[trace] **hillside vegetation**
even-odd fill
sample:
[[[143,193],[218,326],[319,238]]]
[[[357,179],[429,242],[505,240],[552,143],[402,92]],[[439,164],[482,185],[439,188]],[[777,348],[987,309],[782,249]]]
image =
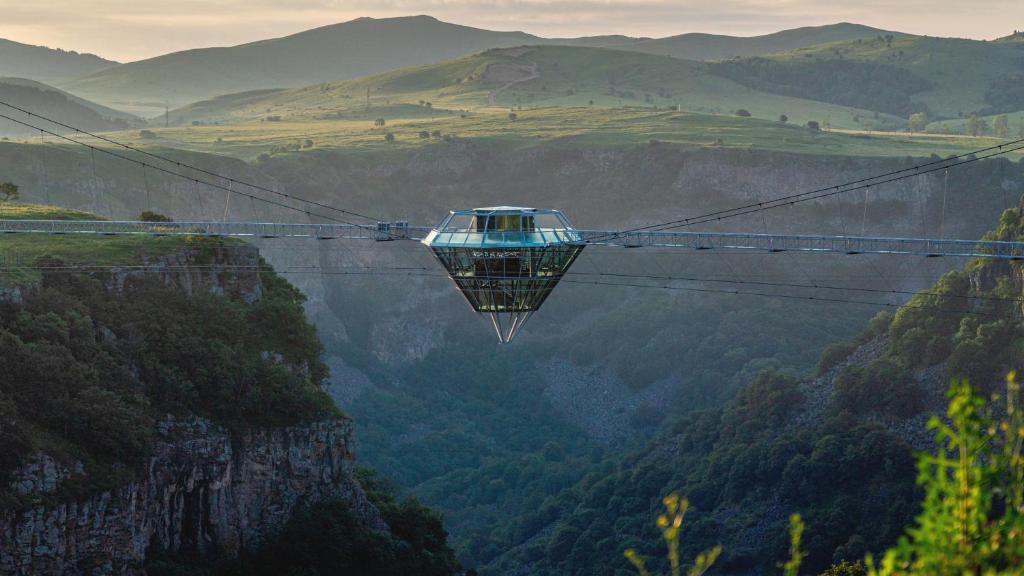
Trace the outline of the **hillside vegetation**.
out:
[[[361,18],[284,37],[229,47],[188,50],[110,68],[60,85],[77,94],[118,108],[150,116],[160,115],[165,99],[174,106],[229,93],[262,89],[295,87],[315,83],[344,80],[416,65],[433,63],[494,48],[541,44],[614,48],[700,60],[710,60],[794,49],[815,44],[872,36],[883,31],[847,23],[825,26],[803,28],[750,38],[694,34],[659,39],[633,38],[619,35],[548,39],[520,32],[497,32],[442,22],[428,16],[381,19]]]
[[[786,94],[810,88],[807,96],[829,102],[877,103],[884,106],[874,109],[905,114],[912,111],[927,111],[933,118],[959,118],[975,112],[984,115],[1024,109],[1024,95],[1014,88],[1024,73],[1024,44],[1013,42],[988,42],[966,39],[882,35],[871,38],[806,47],[765,57],[770,61],[744,60],[720,65],[719,70],[752,88]]]
[[[808,528],[804,536],[805,570],[818,574],[834,563],[859,561],[867,553],[880,553],[895,542],[916,513],[921,494],[916,487],[912,450],[933,447],[922,424],[945,406],[943,394],[950,379],[968,378],[983,395],[1000,392],[1003,375],[1020,367],[1024,354],[1024,325],[1021,321],[1021,263],[979,260],[944,276],[935,286],[916,295],[894,315],[880,312],[857,340],[823,353],[818,378],[802,382],[767,370],[755,378],[722,408],[693,414],[679,420],[651,444],[633,453],[593,467],[583,480],[519,518],[494,548],[511,550],[491,563],[492,574],[503,574],[519,570],[535,574],[631,574],[622,550],[636,547],[647,557],[660,555],[645,519],[656,502],[676,488],[692,502],[681,537],[684,559],[720,543],[725,549],[716,569],[725,574],[770,573],[774,559],[786,555],[785,522],[790,511],[803,512]],[[1024,208],[1006,210],[990,239],[1013,240],[1024,238]],[[917,536],[942,527],[922,522]],[[971,554],[986,552],[975,545]]]
[[[253,304],[225,289],[226,295],[200,290],[190,294],[159,274],[143,275],[94,266],[111,262],[95,256],[119,254],[116,265],[129,266],[170,252],[165,241],[148,253],[142,240],[133,240],[128,247],[119,239],[65,237],[36,245],[13,241],[8,235],[0,244],[7,259],[2,276],[7,289],[0,305],[0,353],[8,376],[0,384],[1,434],[4,448],[0,472],[5,477],[29,455],[40,450],[58,459],[84,462],[83,481],[69,483],[54,498],[86,494],[130,479],[149,452],[158,420],[171,413],[184,417],[198,415],[235,430],[259,426],[279,426],[341,416],[319,385],[328,373],[320,360],[321,346],[314,329],[305,321],[302,294],[266,267],[260,274],[262,296]],[[175,242],[174,253],[193,253],[195,265],[228,266],[232,246],[216,239],[164,238]],[[36,276],[8,278],[12,267],[32,266]],[[44,214],[43,208],[9,210],[5,203],[0,217],[18,213]],[[6,488],[0,495],[4,507],[22,504]],[[110,293],[117,274],[125,275],[116,298]],[[80,215],[64,211],[66,218]]]
[[[127,114],[90,102],[44,84],[19,78],[0,78],[0,100],[6,103],[84,130],[93,131],[107,131],[124,129],[138,123],[139,119]],[[18,120],[22,120],[51,132],[66,133],[70,130],[36,118],[30,118],[25,114],[5,106],[0,106],[0,113]],[[39,131],[17,123],[0,118],[0,136],[39,136]]]
[[[535,41],[536,37],[518,32],[496,32],[441,22],[428,16],[383,19],[363,18],[310,30],[289,36],[230,47],[187,50],[114,67],[61,85],[73,93],[122,109],[149,110],[149,117],[163,112],[164,101],[179,105],[217,95],[250,90],[299,86],[319,82],[347,79],[420,64],[435,62],[494,47],[518,45]]]
[[[838,127],[854,128],[898,126],[902,123],[891,116],[871,114],[868,110],[825,104],[805,99],[753,91],[714,73],[706,63],[618,50],[557,46],[527,46],[493,50],[432,65],[397,70],[350,81],[319,84],[287,91],[226,97],[172,111],[170,117],[175,124],[303,119],[420,117],[461,115],[468,109],[492,107],[527,110],[538,107],[591,107],[596,110],[623,106],[668,108],[707,113],[732,114],[741,109],[756,117],[775,120],[783,113],[798,124],[813,119]]]
[[[21,77],[51,83],[73,79],[117,65],[117,62],[107,60],[91,54],[82,54],[77,52],[19,43],[10,40],[0,39],[0,77]]]
[[[872,27],[844,22],[831,25],[804,27],[751,37],[740,37],[723,35],[692,33],[663,38],[642,40],[617,46],[627,50],[672,56],[678,58],[707,61],[756,56],[822,44],[869,38],[892,33]]]

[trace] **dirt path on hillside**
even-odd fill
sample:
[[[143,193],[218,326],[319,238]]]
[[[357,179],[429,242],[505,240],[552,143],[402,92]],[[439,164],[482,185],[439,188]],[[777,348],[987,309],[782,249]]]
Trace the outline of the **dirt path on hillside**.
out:
[[[516,84],[530,81],[540,77],[538,64],[531,61],[529,65],[511,64],[495,64],[488,67],[484,75],[486,79],[505,83],[497,89],[491,91],[488,95],[488,106],[496,106],[496,97],[501,92]]]

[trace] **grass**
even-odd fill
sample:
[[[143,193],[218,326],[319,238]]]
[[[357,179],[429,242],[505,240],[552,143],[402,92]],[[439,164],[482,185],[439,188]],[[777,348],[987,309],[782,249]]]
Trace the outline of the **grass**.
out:
[[[634,146],[655,140],[688,146],[733,149],[754,149],[805,154],[874,157],[950,155],[988,146],[996,142],[993,138],[950,135],[855,131],[812,132],[801,125],[727,115],[698,114],[646,108],[603,108],[586,106],[580,107],[542,107],[517,111],[513,122],[506,111],[487,109],[460,115],[441,114],[425,117],[388,119],[385,127],[375,127],[371,119],[300,120],[191,127],[153,128],[157,138],[147,143],[154,146],[220,154],[253,160],[263,153],[294,153],[308,138],[316,149],[333,149],[353,153],[408,152],[425,147],[451,145],[441,137],[421,138],[421,132],[436,132],[463,140],[493,142],[508,146]],[[131,140],[137,133],[114,134],[114,139]],[[396,137],[392,144],[384,140],[388,131]]]
[[[54,258],[74,266],[107,266],[136,265],[149,259],[185,250],[202,249],[236,240],[195,236],[101,236],[23,233],[0,235],[0,287],[35,283],[40,277],[40,270],[31,268],[41,258]],[[52,206],[5,202],[0,204],[0,219],[34,220],[39,219],[68,220],[102,220],[102,218],[89,213]]]
[[[870,111],[752,90],[711,73],[707,64],[664,56],[598,48],[555,46],[536,46],[489,51],[436,64],[402,69],[353,80],[312,85],[291,90],[231,95],[183,107],[170,113],[171,121],[177,124],[259,122],[279,118],[288,121],[370,118],[383,117],[387,119],[449,115],[489,109],[568,107],[624,107],[669,108],[702,113],[729,114],[741,108],[762,119],[775,119],[784,113],[800,125],[810,120],[845,128],[864,128],[867,122],[900,126],[903,120],[882,114],[878,121]]]
[[[819,45],[769,56],[777,60],[822,59],[843,59],[881,63],[899,67],[931,81],[934,85],[932,89],[916,94],[913,100],[926,104],[934,116],[953,118],[986,108],[984,94],[993,81],[1021,72],[1020,59],[1024,54],[1014,42],[989,42],[965,39],[911,36],[894,39],[891,43],[879,40],[844,42]]]

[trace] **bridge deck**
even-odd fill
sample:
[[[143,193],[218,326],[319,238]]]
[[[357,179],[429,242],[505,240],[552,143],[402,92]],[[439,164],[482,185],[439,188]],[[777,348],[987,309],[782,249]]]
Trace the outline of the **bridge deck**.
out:
[[[740,251],[793,252],[821,252],[851,254],[882,254],[989,258],[1019,260],[1024,259],[1024,242],[915,238],[903,238],[700,232],[623,232],[595,230],[578,230],[577,234],[582,244],[624,247],[628,248],[651,247],[687,248],[697,250],[718,249]],[[176,236],[189,235],[252,238],[280,238],[378,240],[422,240],[433,228],[391,223],[383,225],[320,224],[247,222],[151,222],[129,221],[31,220],[0,220],[0,233],[40,233],[44,234]]]

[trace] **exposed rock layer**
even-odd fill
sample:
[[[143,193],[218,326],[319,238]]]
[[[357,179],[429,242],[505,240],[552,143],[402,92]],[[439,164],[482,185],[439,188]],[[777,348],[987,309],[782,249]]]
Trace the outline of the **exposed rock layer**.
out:
[[[356,519],[373,530],[387,530],[378,512],[370,503],[352,475],[352,424],[345,420],[247,434],[234,440],[226,431],[203,420],[177,421],[168,419],[159,426],[160,441],[138,480],[82,500],[0,513],[0,574],[69,575],[73,574],[116,575],[141,573],[143,562],[153,553],[200,554],[216,551],[231,554],[258,543],[286,522],[297,505],[339,497],[350,502]],[[17,474],[16,489],[29,499],[57,490],[61,481],[76,474],[77,463],[62,464],[43,456]]]

